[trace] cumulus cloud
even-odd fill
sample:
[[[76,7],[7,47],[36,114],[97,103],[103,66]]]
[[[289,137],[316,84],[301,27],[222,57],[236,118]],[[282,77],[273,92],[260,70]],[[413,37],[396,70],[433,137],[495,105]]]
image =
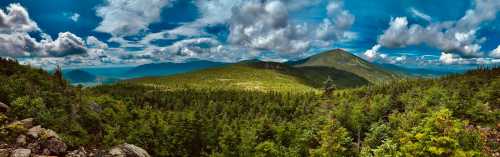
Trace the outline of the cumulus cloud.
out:
[[[174,0],[107,0],[106,5],[97,8],[96,14],[103,19],[99,25],[95,30],[101,32],[109,33],[116,37],[120,37],[124,36],[133,35],[148,29],[148,27],[151,23],[159,21],[161,16],[161,11],[165,6],[169,6]]]
[[[456,64],[491,64],[492,59],[480,58],[463,58],[456,54],[450,53],[442,52],[439,58],[439,61],[443,64],[449,64],[447,65]]]
[[[369,60],[373,60],[372,61],[377,58],[378,55],[379,57],[379,52],[378,52],[381,47],[381,45],[377,45],[379,44],[376,45],[370,49],[364,52],[363,55],[365,57]]]
[[[93,36],[88,36],[90,37],[87,37],[86,41],[86,45],[90,48],[107,49],[108,47],[109,46],[105,43],[101,41],[97,38]]]
[[[63,32],[58,34],[58,38],[55,40],[53,40],[49,38],[41,41],[42,55],[43,56],[51,56],[60,57],[70,55],[81,54],[85,54],[87,51],[84,41],[79,37],[69,32]]]
[[[32,20],[31,19],[26,9],[19,4],[18,3],[14,3],[7,6],[6,11],[6,12],[2,9],[0,9],[0,31],[5,33],[5,32],[9,33],[10,32],[27,32],[38,31],[39,29],[38,25]]]
[[[49,56],[60,57],[69,55],[84,54],[87,52],[84,43],[81,38],[69,32],[65,32],[63,33],[59,33],[58,39],[52,40],[49,36],[39,42],[35,39],[31,37],[28,33],[22,33],[0,34],[0,56],[17,57],[47,57]]]
[[[269,1],[265,2],[259,1],[248,1],[240,6],[232,8],[232,16],[229,23],[230,27],[229,42],[233,44],[248,48],[264,51],[270,51],[293,54],[307,51],[313,45],[317,45],[338,40],[346,36],[346,31],[352,24],[355,18],[350,13],[342,9],[342,5],[339,1],[334,1],[329,4],[327,8],[328,14],[328,18],[324,19],[323,23],[316,27],[305,24],[298,24],[292,23],[289,19],[289,8],[284,1]],[[310,29],[315,29],[316,34],[312,35],[309,32]]]
[[[312,47],[330,47],[334,41],[352,39],[356,34],[347,31],[354,22],[354,17],[347,11],[343,10],[343,4],[339,1],[331,1],[325,9],[328,13],[326,18],[320,23],[313,24],[299,23],[294,23],[288,15],[292,11],[296,11],[311,6],[320,4],[321,0],[306,1],[296,0],[275,0],[265,1],[253,0],[249,1],[237,0],[198,0],[194,2],[200,12],[200,18],[192,22],[186,23],[172,30],[164,30],[159,32],[146,34],[140,41],[128,41],[122,38],[114,37],[110,39],[119,43],[123,46],[140,46],[144,47],[144,54],[148,55],[168,51],[168,54],[179,54],[179,57],[192,55],[201,56],[203,51],[213,56],[217,52],[231,58],[237,58],[246,55],[252,56],[261,52],[275,52],[283,56],[295,54],[308,51]],[[229,30],[226,42],[214,35],[205,32],[205,27],[221,25],[228,26]],[[163,48],[157,45],[151,44],[154,40],[178,40],[182,39],[173,45]],[[195,41],[205,41],[204,47],[188,45],[184,49],[176,48],[179,45],[189,43],[195,43]],[[218,41],[218,45],[208,41],[207,39]],[[231,52],[236,55],[227,54]],[[176,56],[168,56],[173,58]]]
[[[487,39],[485,38],[478,38],[476,33],[481,23],[495,19],[497,12],[500,11],[500,4],[498,0],[475,0],[475,7],[467,11],[465,15],[460,20],[443,22],[431,23],[427,26],[423,26],[416,24],[409,25],[406,17],[398,17],[390,20],[389,27],[380,37],[379,35],[378,43],[384,47],[393,48],[400,48],[415,45],[424,44],[441,50],[447,54],[442,56],[444,61],[449,61],[452,55],[456,58],[457,56],[463,58],[477,58],[485,56],[481,49],[481,45],[479,45]],[[414,10],[415,14],[419,14],[418,17],[427,18],[424,14],[419,13]]]
[[[492,50],[489,56],[495,58],[500,59],[500,44],[496,49]]]
[[[60,57],[69,55],[84,54],[88,51],[87,50],[82,39],[79,37],[69,32],[59,33],[58,37],[54,40],[48,35],[42,32],[34,21],[30,18],[26,9],[17,3],[8,5],[6,14],[4,10],[0,10],[0,56],[7,57],[47,57],[51,56],[56,57]],[[38,41],[29,34],[35,32],[42,34],[42,40]]]
[[[353,24],[355,19],[356,18],[347,11],[343,9],[343,4],[339,1],[333,1],[327,5],[327,13],[329,18],[325,18],[319,28],[316,32],[316,35],[319,39],[328,41],[331,40],[338,40],[346,38],[350,38],[349,33],[347,33],[347,31]]]
[[[191,58],[195,58],[207,60],[230,61],[240,60],[249,58],[250,53],[243,54],[233,53],[241,51],[236,48],[229,46],[223,44],[217,40],[212,38],[196,38],[190,39],[181,40],[177,42],[170,46],[160,49],[158,53],[162,56],[166,57],[173,60],[180,61]]]
[[[188,36],[194,36],[207,35],[207,33],[203,31],[203,28],[207,26],[227,23],[231,18],[233,14],[232,9],[239,6],[243,5],[245,1],[243,0],[196,0],[195,3],[200,13],[200,18],[192,22],[182,25],[182,26],[167,32],[170,34]],[[302,8],[319,4],[322,0],[310,0],[306,1],[302,0],[281,0],[282,3],[284,3],[286,8],[290,11],[298,10]]]
[[[481,46],[477,43],[481,41],[476,38],[476,29],[468,30],[465,32],[459,32],[455,29],[453,24],[449,22],[432,24],[426,27],[421,26],[416,24],[409,26],[406,17],[398,17],[390,21],[390,26],[379,38],[378,43],[385,47],[392,48],[400,48],[415,45],[425,44],[447,52],[455,53],[463,57],[479,57],[483,55],[481,51],[480,52]]]
[[[31,56],[31,52],[35,51],[39,51],[39,44],[35,39],[31,37],[26,33],[11,33],[9,34],[0,34],[0,56],[5,57],[24,57]]]
[[[443,64],[449,64],[447,65],[454,64],[460,64],[462,65],[467,64],[471,65],[486,64],[496,64],[500,63],[500,59],[488,58],[481,57],[479,58],[463,58],[458,55],[450,53],[447,53],[443,52],[439,58],[439,62]]]

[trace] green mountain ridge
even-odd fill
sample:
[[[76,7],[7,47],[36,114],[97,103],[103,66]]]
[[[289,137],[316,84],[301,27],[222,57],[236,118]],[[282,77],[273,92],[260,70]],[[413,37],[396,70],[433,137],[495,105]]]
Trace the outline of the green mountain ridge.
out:
[[[305,90],[303,91],[316,90],[322,88],[325,80],[330,77],[338,88],[348,88],[357,87],[373,83],[396,79],[399,74],[390,72],[383,69],[343,50],[337,49],[315,55],[301,61],[284,63],[271,62],[267,62],[256,60],[249,60],[224,66],[191,72],[183,74],[161,77],[148,77],[128,80],[124,82],[143,84],[170,89],[179,89],[184,87],[203,88],[218,88],[233,89],[256,90],[287,90]]]
[[[295,67],[329,67],[348,72],[352,73],[356,75],[364,78],[372,83],[376,83],[381,82],[388,80],[397,79],[404,75],[393,72],[383,69],[383,68],[364,60],[361,58],[341,49],[335,49],[312,56],[303,60],[298,61],[294,63],[290,63]]]

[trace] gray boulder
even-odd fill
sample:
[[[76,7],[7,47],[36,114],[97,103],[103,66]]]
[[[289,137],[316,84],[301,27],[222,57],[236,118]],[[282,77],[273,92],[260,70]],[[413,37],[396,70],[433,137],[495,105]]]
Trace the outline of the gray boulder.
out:
[[[9,155],[9,150],[7,149],[0,149],[0,157],[8,157]]]
[[[27,137],[24,135],[19,135],[16,139],[16,144],[20,146],[24,146],[27,142]]]
[[[20,121],[16,121],[9,124],[8,126],[20,125],[24,127],[26,129],[33,127],[33,120],[35,119],[31,118],[28,118]]]
[[[17,149],[13,151],[12,151],[10,155],[10,157],[30,157],[31,153],[31,150],[29,149]]]
[[[123,145],[116,146],[109,150],[108,154],[110,154],[107,156],[116,157],[150,157],[150,155],[143,149],[134,145],[125,143],[126,144],[121,144]]]
[[[28,130],[27,135],[28,135],[36,139],[37,138],[42,137],[46,139],[53,138],[55,138],[60,139],[56,132],[52,130],[43,128],[39,125],[34,127],[33,127]]]

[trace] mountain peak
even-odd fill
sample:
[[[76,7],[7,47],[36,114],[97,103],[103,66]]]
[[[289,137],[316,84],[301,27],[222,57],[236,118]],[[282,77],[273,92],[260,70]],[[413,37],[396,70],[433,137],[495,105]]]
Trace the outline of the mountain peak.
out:
[[[361,76],[366,79],[373,83],[396,78],[396,74],[385,70],[353,54],[342,49],[334,49],[314,55],[301,61],[296,62],[293,66],[300,67],[328,67],[353,73],[357,75]]]

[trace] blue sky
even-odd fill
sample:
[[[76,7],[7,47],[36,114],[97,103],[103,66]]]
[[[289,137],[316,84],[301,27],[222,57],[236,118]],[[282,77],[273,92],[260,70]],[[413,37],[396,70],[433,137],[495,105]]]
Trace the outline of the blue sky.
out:
[[[282,61],[300,59],[327,49],[342,48],[370,61],[416,67],[461,67],[500,63],[500,19],[498,15],[500,11],[500,0],[379,0],[375,1],[357,0],[313,0],[307,1],[297,0],[126,0],[4,0],[0,2],[0,56],[16,58],[25,63],[42,67],[51,67],[58,65],[78,67],[141,64],[156,62],[182,62],[193,59],[232,62],[248,59],[258,58],[263,60]]]

